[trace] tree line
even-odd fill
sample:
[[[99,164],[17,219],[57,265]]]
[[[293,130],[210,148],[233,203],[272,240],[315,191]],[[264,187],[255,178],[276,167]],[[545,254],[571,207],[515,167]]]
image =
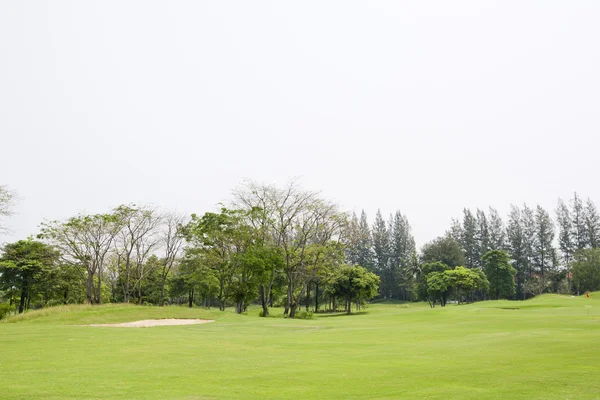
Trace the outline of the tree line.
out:
[[[463,210],[462,219],[453,219],[449,228],[443,235],[427,243],[418,251],[407,216],[398,211],[386,218],[378,210],[371,225],[364,211],[358,215],[341,211],[338,205],[294,183],[280,187],[248,181],[235,190],[229,203],[218,210],[188,217],[146,206],[122,205],[105,214],[78,215],[63,221],[42,222],[39,236],[4,245],[0,260],[0,303],[4,309],[18,312],[54,304],[124,302],[159,305],[172,304],[231,307],[241,314],[252,303],[260,304],[262,316],[268,316],[272,307],[281,306],[288,317],[297,317],[301,306],[307,311],[342,310],[348,312],[375,297],[408,301],[428,301],[431,305],[496,298],[523,299],[546,292],[576,293],[600,289],[600,217],[592,200],[582,201],[576,193],[569,202],[559,201],[553,217],[544,207],[512,206],[505,223],[496,210]],[[5,187],[0,188],[0,217],[9,215],[14,194]]]

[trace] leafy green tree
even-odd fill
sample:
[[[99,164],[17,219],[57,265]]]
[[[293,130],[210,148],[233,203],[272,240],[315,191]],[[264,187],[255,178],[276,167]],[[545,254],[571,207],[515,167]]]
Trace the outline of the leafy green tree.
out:
[[[268,278],[268,273],[271,265],[280,270],[284,264],[282,255],[279,249],[271,247],[266,247],[261,244],[256,244],[248,246],[243,253],[237,254],[238,259],[231,278],[230,289],[232,299],[235,303],[237,313],[242,313],[250,302],[257,298],[260,285]],[[265,307],[263,307],[263,316],[265,311]]]
[[[600,290],[600,249],[595,248],[593,249],[581,249],[575,252],[573,260],[571,264],[572,280],[574,287],[577,291],[577,293],[582,293],[588,290],[591,291],[595,291]]]
[[[223,207],[220,213],[207,212],[200,217],[195,214],[185,228],[184,233],[188,242],[192,246],[188,250],[188,257],[195,256],[198,263],[205,265],[212,269],[219,282],[219,291],[218,295],[219,307],[222,312],[225,308],[227,300],[230,296],[232,287],[230,283],[237,268],[241,261],[241,255],[251,243],[250,233],[251,227],[243,224],[245,212],[240,210],[230,210]]]
[[[517,271],[510,264],[510,258],[508,253],[503,250],[491,250],[482,257],[484,272],[490,284],[490,292],[494,299],[507,298],[512,298],[515,294],[515,286],[514,276]]]
[[[424,263],[441,262],[451,267],[462,265],[464,265],[465,259],[461,245],[450,236],[446,235],[446,236],[436,238],[432,241],[425,244],[422,249],[421,260]]]
[[[458,302],[460,303],[463,296],[467,298],[472,297],[474,291],[485,291],[489,289],[489,282],[481,270],[477,269],[469,269],[458,265],[456,268],[443,272],[448,276],[449,282],[449,286],[454,289]]]
[[[44,281],[49,275],[52,269],[57,267],[59,256],[58,251],[42,242],[28,239],[5,245],[3,249],[3,254],[0,258],[0,277],[5,285],[11,288],[14,287],[20,292],[20,300],[18,312],[21,313],[28,308],[31,300],[35,294],[33,289],[34,285]]]
[[[434,308],[436,303],[439,301],[440,304],[443,308],[446,304],[447,298],[450,288],[450,279],[448,275],[443,272],[432,272],[427,275],[426,279],[427,291],[427,297],[430,307]]]
[[[113,214],[96,214],[94,215],[80,215],[71,218],[64,222],[58,221],[43,223],[39,238],[47,240],[60,251],[64,263],[72,266],[79,271],[83,271],[83,279],[85,284],[87,304],[99,304],[102,300],[102,284],[104,280],[105,267],[108,263],[110,253],[112,249],[115,237],[120,231],[121,227],[119,218]]]
[[[346,305],[346,313],[351,314],[351,305],[353,302],[359,304],[376,296],[378,292],[378,286],[380,282],[380,278],[376,275],[367,271],[364,267],[357,266],[344,265],[337,269],[331,279],[331,285],[334,296],[345,299]]]
[[[428,276],[434,273],[442,273],[447,270],[451,269],[448,265],[438,261],[435,262],[423,263],[420,267],[418,271],[417,282],[417,294],[419,298],[424,301],[427,300],[430,304],[430,306],[434,307],[436,299],[432,301],[430,296],[431,294],[428,287]],[[443,307],[445,304],[445,296],[444,301],[442,305]]]

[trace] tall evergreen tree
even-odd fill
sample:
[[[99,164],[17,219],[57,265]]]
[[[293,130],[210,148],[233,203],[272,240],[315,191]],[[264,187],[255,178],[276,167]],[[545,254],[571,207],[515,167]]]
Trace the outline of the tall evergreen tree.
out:
[[[496,209],[489,207],[489,244],[490,250],[500,250],[505,249],[506,245],[506,237],[504,225],[501,217]]]
[[[524,271],[525,275],[525,282],[530,277],[533,271],[534,256],[536,239],[536,226],[534,210],[525,204],[524,203],[521,215],[522,220],[523,232],[524,246],[526,258],[527,259],[526,268]]]
[[[485,213],[483,210],[477,209],[476,213],[477,225],[478,254],[478,266],[481,266],[481,256],[488,252],[491,248],[490,243],[490,235],[489,224]]]
[[[585,213],[585,208],[582,201],[579,197],[575,191],[573,198],[571,201],[572,232],[572,240],[574,244],[576,250],[582,249],[586,248],[588,243],[586,222]]]
[[[553,246],[554,236],[555,236],[554,225],[548,212],[540,206],[538,204],[535,214],[535,232],[534,253],[533,256],[535,269],[544,282],[548,273],[554,269],[556,253]]]
[[[456,242],[461,243],[462,243],[463,233],[463,229],[460,220],[453,218],[452,217],[451,224],[451,228],[446,233],[447,236],[451,236]]]
[[[392,292],[400,297],[406,299],[408,291],[406,286],[409,275],[408,267],[415,252],[415,242],[411,232],[411,228],[406,216],[402,215],[398,210],[393,217],[393,221],[389,230],[390,236],[390,264],[392,265],[394,288],[392,288]]]
[[[480,256],[477,234],[477,220],[470,210],[465,208],[463,211],[463,222],[461,244],[464,250],[466,263],[466,268],[475,268],[479,266]]]
[[[384,290],[388,287],[389,283],[385,281],[388,268],[389,254],[390,249],[389,242],[389,236],[386,223],[383,218],[380,210],[378,210],[375,219],[372,231],[373,250],[374,256],[375,272],[381,279],[382,294],[389,295]]]
[[[524,298],[525,290],[524,292],[523,286],[526,279],[526,272],[528,269],[528,251],[525,237],[522,214],[519,208],[511,204],[511,207],[508,223],[506,231],[507,241],[507,245],[512,262],[513,267],[517,270],[517,298]]]
[[[587,233],[586,236],[588,240],[588,246],[592,248],[596,248],[600,247],[600,216],[596,207],[592,200],[588,198],[585,209],[585,213],[586,229]]]
[[[558,245],[561,252],[563,260],[566,266],[570,263],[573,256],[574,250],[573,235],[572,237],[573,228],[571,215],[568,207],[561,198],[559,199],[556,211],[556,219],[558,227]]]

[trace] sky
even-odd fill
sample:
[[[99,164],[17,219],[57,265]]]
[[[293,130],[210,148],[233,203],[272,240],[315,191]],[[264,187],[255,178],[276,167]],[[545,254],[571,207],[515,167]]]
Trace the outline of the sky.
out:
[[[0,242],[14,241],[37,233],[41,221],[67,218],[81,212],[100,213],[124,203],[150,204],[184,213],[213,211],[246,178],[279,186],[297,177],[306,189],[315,190],[350,211],[366,211],[372,221],[378,208],[386,216],[398,209],[409,218],[418,246],[444,233],[452,218],[461,217],[462,209],[495,207],[505,216],[511,204],[539,204],[554,211],[558,197],[569,198],[575,191],[600,203],[598,152],[600,141],[600,1],[301,1],[64,1],[0,1],[0,182],[19,193],[15,214],[4,222],[12,231],[0,237]]]

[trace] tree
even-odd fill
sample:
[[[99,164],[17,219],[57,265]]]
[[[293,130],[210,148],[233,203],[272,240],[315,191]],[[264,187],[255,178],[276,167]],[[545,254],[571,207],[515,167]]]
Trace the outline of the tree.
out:
[[[588,198],[584,212],[585,216],[586,226],[586,235],[588,242],[589,247],[594,248],[598,248],[600,245],[600,216],[596,207],[592,200]]]
[[[15,288],[20,291],[20,301],[18,311],[20,313],[27,309],[34,294],[32,288],[50,275],[52,269],[57,267],[59,256],[59,252],[52,247],[42,242],[28,239],[5,245],[3,249],[3,254],[0,258],[0,277],[9,288]]]
[[[441,306],[443,307],[446,305],[447,297],[450,287],[450,279],[448,275],[443,272],[433,272],[428,274],[426,279],[427,289],[427,297],[430,307],[434,308],[436,303],[439,301]]]
[[[476,213],[477,227],[477,235],[476,235],[478,243],[477,249],[480,256],[484,254],[491,249],[490,242],[490,233],[489,224],[485,213],[483,210],[477,209]],[[480,265],[479,261],[477,265]]]
[[[424,245],[422,249],[421,261],[424,263],[441,262],[451,267],[455,267],[460,265],[464,265],[465,259],[463,252],[459,243],[449,236],[442,236]]]
[[[459,305],[463,296],[464,296],[468,299],[470,294],[472,298],[473,291],[485,291],[489,289],[489,282],[481,270],[477,269],[469,269],[458,265],[455,269],[443,271],[448,276],[449,286],[453,288],[456,294]]]
[[[515,293],[515,285],[514,276],[517,271],[510,264],[510,258],[507,252],[503,250],[491,250],[482,257],[484,272],[490,284],[490,292],[494,299],[507,298],[511,298]]]
[[[463,224],[461,244],[464,250],[466,267],[471,269],[479,267],[480,257],[480,249],[478,237],[478,223],[477,219],[470,210],[465,208],[463,211]]]
[[[591,249],[581,249],[575,252],[571,266],[573,284],[578,294],[587,291],[595,291],[600,290],[600,249],[596,248]]]
[[[346,303],[346,312],[350,315],[352,302],[359,304],[376,296],[378,292],[378,286],[380,282],[380,278],[376,275],[367,271],[364,267],[343,265],[336,271],[331,279],[331,285],[334,296],[345,299]]]
[[[16,196],[14,192],[10,190],[6,185],[0,185],[0,233],[4,233],[7,232],[7,228],[2,224],[2,218],[12,215],[12,211],[14,203]]]
[[[55,221],[42,224],[40,238],[46,239],[60,251],[63,262],[74,267],[77,271],[82,271],[82,278],[85,283],[87,304],[99,304],[102,300],[101,291],[103,274],[113,242],[121,227],[119,218],[113,214],[96,214],[94,215],[80,215],[70,218],[65,222]]]
[[[575,192],[571,201],[572,232],[572,240],[574,245],[577,250],[586,248],[588,243],[585,210],[583,203],[576,192]]]
[[[449,283],[446,276],[440,277],[445,271],[450,269],[450,266],[438,261],[422,264],[419,271],[417,292],[421,300],[427,300],[432,308],[433,308],[439,299],[441,306],[445,306],[449,287]],[[436,275],[433,286],[430,290],[429,283],[430,283],[429,276]]]
[[[200,217],[194,214],[184,230],[186,240],[193,246],[188,251],[188,256],[194,255],[198,263],[208,266],[219,281],[219,291],[218,295],[219,307],[221,311],[225,310],[227,300],[231,293],[232,286],[230,285],[235,269],[241,261],[240,255],[250,244],[249,231],[250,227],[244,225],[244,210],[230,210],[224,207],[217,213],[208,212]]]
[[[524,299],[525,292],[523,289],[523,284],[525,280],[525,274],[528,269],[528,251],[525,236],[522,216],[519,208],[513,205],[511,205],[508,224],[506,229],[507,231],[507,249],[512,260],[512,264],[517,271],[517,297]]]
[[[411,259],[416,250],[414,237],[412,236],[410,224],[406,216],[397,211],[393,218],[390,231],[390,262],[393,276],[392,277],[393,286],[389,289],[391,297],[396,293],[396,296],[406,299],[407,297],[409,274],[408,270]]]
[[[364,267],[371,272],[374,272],[373,251],[373,244],[370,229],[365,211],[363,209],[359,220],[354,213],[348,225],[346,234],[344,238],[346,245],[347,258],[350,263],[354,265],[359,265]]]
[[[501,250],[506,248],[506,234],[503,222],[497,210],[489,206],[489,250]]]
[[[114,215],[117,220],[119,225],[118,234],[114,242],[115,246],[114,250],[119,260],[118,263],[122,262],[124,266],[124,283],[123,287],[124,301],[129,303],[132,289],[141,284],[141,280],[144,275],[144,264],[151,252],[159,243],[158,235],[158,229],[162,220],[160,215],[153,208],[141,206],[131,205],[121,205],[114,210]],[[138,281],[132,284],[134,268],[138,270]],[[138,295],[142,289],[138,287]]]
[[[378,210],[376,214],[375,221],[372,230],[373,246],[375,265],[375,273],[382,278],[382,287],[388,288],[389,273],[388,272],[388,265],[390,253],[390,248],[388,228],[383,218],[380,210]],[[385,296],[390,293],[381,293]]]
[[[574,246],[572,233],[573,231],[573,227],[571,215],[568,207],[561,198],[559,199],[556,211],[556,219],[559,231],[558,240],[558,245],[562,255],[562,257],[566,265],[570,264],[574,251]]]
[[[160,236],[160,241],[163,249],[164,255],[162,259],[162,263],[160,272],[161,280],[161,291],[160,306],[164,306],[165,298],[165,286],[168,275],[172,270],[180,254],[185,239],[182,230],[184,225],[185,219],[184,217],[174,213],[170,213],[165,215],[163,220],[164,228]]]
[[[533,248],[534,251],[533,256],[534,266],[536,271],[542,280],[545,280],[547,273],[553,269],[555,262],[555,250],[553,246],[554,234],[555,236],[554,226],[550,216],[547,211],[538,205],[535,214],[535,240]]]

